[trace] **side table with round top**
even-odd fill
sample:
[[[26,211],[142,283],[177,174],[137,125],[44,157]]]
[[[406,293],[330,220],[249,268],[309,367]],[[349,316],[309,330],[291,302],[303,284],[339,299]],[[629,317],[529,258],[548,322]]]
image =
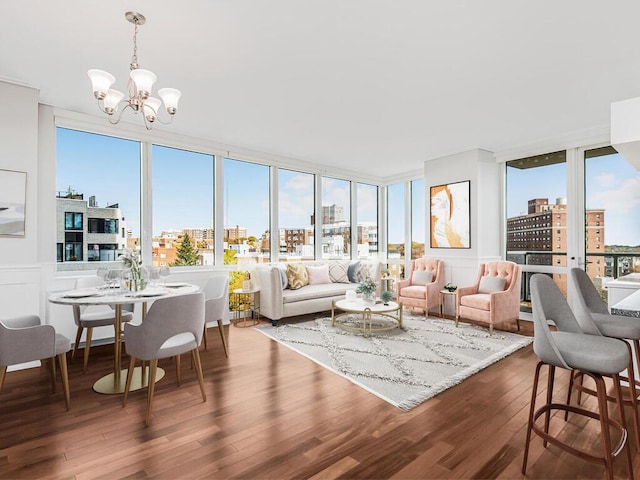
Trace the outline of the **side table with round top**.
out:
[[[256,325],[260,322],[260,289],[255,289],[245,290],[240,288],[240,289],[233,289],[233,298],[234,326],[239,327],[248,327]],[[248,317],[248,312],[252,312],[252,318]],[[241,317],[241,312],[244,315]]]
[[[440,297],[440,317],[444,319],[445,303],[447,298],[449,297],[453,297],[454,299],[454,310],[456,306],[455,304],[455,300],[456,290],[451,291],[449,290],[443,289],[439,291]]]

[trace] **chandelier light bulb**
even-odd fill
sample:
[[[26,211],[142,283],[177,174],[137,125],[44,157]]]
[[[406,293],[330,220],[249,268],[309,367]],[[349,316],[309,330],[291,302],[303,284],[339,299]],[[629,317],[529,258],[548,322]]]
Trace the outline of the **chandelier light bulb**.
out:
[[[100,100],[105,98],[110,88],[116,81],[115,77],[109,73],[105,71],[97,69],[90,69],[87,73],[92,83],[92,89],[95,97]]]
[[[151,96],[157,77],[153,72],[139,68],[137,52],[137,39],[138,27],[146,22],[146,18],[142,14],[130,11],[125,13],[125,18],[134,25],[133,48],[133,53],[130,63],[130,70],[127,94],[111,88],[116,80],[114,76],[102,70],[92,69],[87,72],[92,84],[92,90],[95,97],[98,101],[99,108],[108,115],[108,119],[111,124],[119,123],[123,112],[128,108],[137,114],[141,112],[146,129],[150,130],[153,123],[157,120],[161,123],[166,124],[171,123],[177,110],[181,92],[173,88],[163,88],[158,90],[158,95],[162,100]],[[164,120],[160,117],[163,101],[165,109],[168,119]]]
[[[174,88],[163,88],[158,90],[158,94],[163,101],[167,112],[171,115],[174,115],[176,112],[178,107],[178,103],[181,96],[181,91]]]

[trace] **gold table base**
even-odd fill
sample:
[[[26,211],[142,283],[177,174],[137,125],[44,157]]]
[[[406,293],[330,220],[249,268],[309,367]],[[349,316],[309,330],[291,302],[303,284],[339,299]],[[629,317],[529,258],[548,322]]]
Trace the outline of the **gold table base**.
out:
[[[93,389],[94,391],[101,394],[122,394],[125,390],[127,374],[127,368],[120,371],[120,381],[118,386],[114,380],[114,373],[111,373],[101,378],[93,384]],[[131,391],[139,390],[148,386],[149,367],[147,365],[143,374],[142,367],[135,367],[130,390]],[[156,377],[156,383],[165,376],[165,371],[161,368],[157,368]]]

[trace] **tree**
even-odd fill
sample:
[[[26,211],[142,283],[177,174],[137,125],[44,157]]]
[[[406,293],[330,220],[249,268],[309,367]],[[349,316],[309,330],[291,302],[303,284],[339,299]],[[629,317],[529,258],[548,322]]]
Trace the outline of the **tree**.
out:
[[[236,252],[233,250],[229,249],[224,251],[224,265],[237,264]]]
[[[199,259],[198,250],[194,247],[188,234],[185,233],[180,244],[177,248],[176,252],[177,256],[176,260],[170,266],[188,266],[197,265]]]

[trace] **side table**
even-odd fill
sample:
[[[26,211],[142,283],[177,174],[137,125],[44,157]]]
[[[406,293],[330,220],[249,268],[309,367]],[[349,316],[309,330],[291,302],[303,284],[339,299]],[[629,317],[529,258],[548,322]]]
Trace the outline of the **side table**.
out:
[[[453,296],[455,300],[456,291],[451,291],[444,289],[440,291],[440,317],[444,319],[444,313],[446,298],[450,296]],[[454,300],[454,308],[455,306],[455,302]]]
[[[258,289],[247,290],[239,289],[233,289],[234,319],[234,326],[239,327],[249,327],[258,324],[260,320],[260,290]],[[251,312],[251,317],[249,317],[249,312]]]

